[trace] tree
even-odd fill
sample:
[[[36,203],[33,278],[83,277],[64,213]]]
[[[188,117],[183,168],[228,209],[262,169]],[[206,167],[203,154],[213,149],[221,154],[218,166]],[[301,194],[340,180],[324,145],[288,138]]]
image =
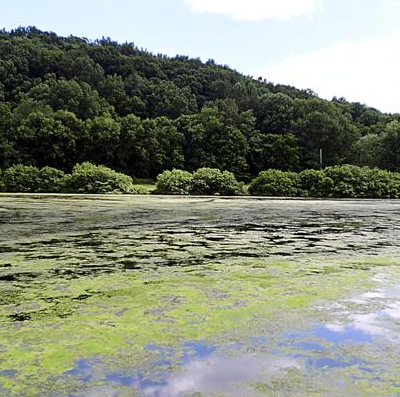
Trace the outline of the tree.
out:
[[[316,99],[301,100],[297,99],[294,101],[296,118],[292,125],[291,129],[298,140],[301,149],[300,156],[300,162],[303,168],[319,168],[319,152],[321,148],[324,155],[324,166],[330,165],[339,164],[346,160],[351,152],[352,147],[359,137],[359,133],[356,127],[352,125],[350,119],[341,113],[335,104]]]
[[[200,123],[198,115],[192,115],[188,116],[184,115],[174,121],[178,131],[184,136],[183,146],[184,168],[189,171],[193,171],[205,165],[206,164],[207,156],[205,144],[206,138],[206,130],[204,124]]]
[[[18,163],[58,167],[68,172],[75,162],[91,161],[102,163],[137,176],[153,178],[165,169],[181,168],[192,172],[203,166],[233,171],[240,180],[246,180],[267,168],[278,168],[282,170],[299,170],[319,167],[319,150],[323,150],[324,166],[347,163],[377,165],[400,170],[396,133],[391,121],[400,122],[400,115],[385,114],[365,105],[335,98],[330,102],[320,99],[313,92],[245,76],[212,60],[204,63],[198,58],[192,59],[186,56],[170,57],[140,49],[132,43],[119,44],[109,38],[93,41],[73,36],[63,37],[31,27],[0,32],[0,129],[0,166],[7,167]]]
[[[107,102],[114,107],[114,108],[119,115],[124,116],[130,113],[132,109],[131,107],[130,100],[125,90],[125,85],[123,80],[121,76],[115,74],[106,76],[104,80],[101,82],[99,90],[100,93],[103,98],[107,98]]]
[[[292,133],[284,134],[268,134],[256,133],[250,141],[250,149],[248,162],[251,168],[252,175],[255,175],[263,170],[272,169],[277,169],[285,171],[296,171],[299,167],[299,148],[297,139]]]
[[[384,168],[393,171],[400,171],[400,121],[393,121],[388,124],[381,138],[382,152],[382,157],[380,161]]]
[[[97,92],[92,90],[88,84],[84,82],[78,82],[74,80],[67,80],[64,78],[56,79],[54,75],[48,75],[43,82],[33,87],[28,93],[28,97],[36,101],[50,106],[54,110],[66,110],[72,112],[79,118],[85,120],[99,115],[106,112],[111,113],[111,110],[104,100],[101,100]]]
[[[203,142],[204,158],[202,166],[215,167],[220,169],[230,170],[240,178],[246,177],[248,173],[248,167],[246,159],[249,149],[247,137],[254,133],[254,118],[251,112],[246,112],[240,113],[235,103],[229,99],[225,101],[216,101],[203,108],[199,115],[198,122],[203,126]]]
[[[261,96],[256,104],[255,103],[254,113],[257,119],[257,123],[256,125],[259,130],[264,133],[285,133],[289,131],[294,118],[294,100],[287,95],[280,93],[275,94],[271,93],[268,93]]]
[[[197,112],[197,105],[195,96],[193,95],[188,87],[179,88],[172,82],[159,79],[151,79],[147,84],[143,91],[144,91],[144,99],[147,105],[148,113],[150,117],[165,116],[172,118],[176,118],[183,114],[189,114]]]
[[[115,120],[108,116],[99,116],[86,121],[85,125],[88,132],[88,141],[85,146],[85,158],[95,163],[110,166],[110,167],[118,161],[117,151],[120,143],[120,132],[121,128],[119,123]]]
[[[119,145],[117,152],[119,168],[129,173],[135,172],[135,175],[141,177],[149,177],[149,171],[153,153],[157,144],[155,136],[152,135],[152,131],[146,130],[141,119],[132,114],[126,116],[121,119],[121,127]]]
[[[352,156],[351,154],[350,158],[351,162],[356,165],[361,166],[378,167],[382,162],[384,154],[384,151],[382,143],[382,137],[375,134],[368,134],[363,136],[354,144]]]
[[[10,165],[16,157],[16,153],[13,146],[12,141],[13,131],[13,116],[10,109],[8,105],[4,103],[0,103],[0,167],[5,168]]]
[[[61,110],[56,112],[45,109],[43,111],[37,110],[30,112],[26,117],[22,118],[17,126],[13,135],[13,140],[18,151],[18,155],[21,161],[25,164],[32,164],[40,167],[49,166],[69,170],[81,157],[86,135],[86,131],[83,122],[78,119],[73,113]]]

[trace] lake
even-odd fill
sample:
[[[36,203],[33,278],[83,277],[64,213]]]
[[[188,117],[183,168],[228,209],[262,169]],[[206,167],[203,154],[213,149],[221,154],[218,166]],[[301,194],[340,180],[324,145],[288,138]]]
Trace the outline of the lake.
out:
[[[193,397],[314,396],[400,396],[400,200],[273,200],[257,198],[59,195],[2,195],[0,199],[0,396],[80,397],[103,396]]]

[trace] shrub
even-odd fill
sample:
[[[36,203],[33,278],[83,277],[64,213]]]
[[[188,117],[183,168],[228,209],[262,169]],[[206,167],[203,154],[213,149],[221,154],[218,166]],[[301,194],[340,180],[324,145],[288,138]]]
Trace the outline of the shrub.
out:
[[[258,176],[251,183],[249,187],[249,192],[253,195],[288,197],[292,197],[298,195],[298,189],[299,185],[298,176],[296,173],[280,171],[281,170],[268,170],[260,172]]]
[[[336,166],[328,167],[324,170],[325,175],[333,180],[332,196],[335,197],[349,198],[354,197],[363,197],[363,193],[367,190],[368,185],[368,181],[363,174],[362,169],[367,167],[359,167],[351,165],[344,165],[340,166]]]
[[[359,167],[350,165],[327,167],[324,171],[310,170],[306,170],[296,174],[274,170],[264,171],[260,173],[258,177],[254,179],[249,188],[250,193],[254,195],[277,196],[292,196],[298,194],[304,197],[326,197],[349,198],[400,198],[400,174],[387,171],[376,168],[372,169],[368,167]]]
[[[398,173],[394,173],[376,168],[372,169],[368,169],[364,166],[363,170],[365,174],[365,178],[367,179],[366,188],[362,193],[361,197],[374,198],[398,198],[400,193],[400,176]]]
[[[64,172],[50,167],[45,167],[39,170],[38,167],[21,165],[16,165],[9,168],[4,172],[3,181],[3,190],[9,192],[32,193],[46,193],[61,192],[63,189],[66,177]]]
[[[333,186],[333,180],[325,175],[323,171],[313,170],[305,170],[300,173],[298,178],[299,184],[299,194],[304,197],[329,197],[331,193]]]
[[[95,165],[85,161],[84,163],[75,165],[68,183],[68,190],[72,192],[81,193],[97,194],[114,193],[130,193],[134,191],[132,178],[127,175],[119,173],[107,167]]]
[[[387,186],[388,197],[393,198],[400,198],[400,173],[391,173],[391,178],[389,184],[388,188]]]
[[[192,187],[193,175],[189,172],[175,169],[171,171],[165,171],[159,175],[158,174],[157,180],[155,194],[165,194],[182,195],[189,194]]]
[[[341,166],[329,167],[323,172],[333,180],[334,184],[332,191],[332,195],[336,197],[361,198],[398,198],[400,195],[400,174],[387,171],[376,168],[372,169],[368,167],[359,167],[351,165],[343,165]]]
[[[46,193],[56,193],[61,192],[65,189],[65,185],[67,181],[67,177],[63,171],[50,167],[43,167],[39,172],[39,183],[38,187],[37,192]]]
[[[243,185],[237,181],[233,173],[226,171],[220,171],[219,169],[207,168],[199,168],[193,175],[191,194],[209,195],[213,195],[217,194],[229,196],[235,195],[239,195],[243,193]]]
[[[18,164],[11,167],[4,171],[3,180],[4,187],[5,191],[10,192],[31,193],[38,192],[40,185],[40,172],[38,168],[33,166],[27,166]]]

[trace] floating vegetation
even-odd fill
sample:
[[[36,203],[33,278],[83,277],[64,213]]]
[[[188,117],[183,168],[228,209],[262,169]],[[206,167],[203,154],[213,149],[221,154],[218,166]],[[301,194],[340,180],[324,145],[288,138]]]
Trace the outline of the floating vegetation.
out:
[[[227,199],[223,198],[54,196],[2,195],[0,201],[0,396],[149,396],[153,397],[214,396],[377,396],[397,396],[400,392],[399,326],[400,310],[399,263],[400,203],[379,201],[276,201],[245,198]]]

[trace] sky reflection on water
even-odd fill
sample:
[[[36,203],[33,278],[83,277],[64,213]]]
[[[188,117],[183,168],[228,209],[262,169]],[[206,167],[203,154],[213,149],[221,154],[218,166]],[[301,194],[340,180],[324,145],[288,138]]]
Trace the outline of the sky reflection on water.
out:
[[[101,389],[101,395],[108,397],[119,396],[114,387],[124,386],[139,392],[139,396],[148,397],[182,397],[194,392],[199,392],[205,395],[217,394],[233,396],[255,395],[251,385],[258,384],[268,384],[285,377],[288,371],[298,371],[304,373],[308,371],[322,371],[328,375],[329,371],[350,369],[358,374],[349,377],[372,377],[378,382],[384,382],[380,377],[379,356],[373,363],[357,355],[356,346],[378,346],[390,341],[391,330],[389,326],[400,317],[400,303],[396,295],[397,287],[366,292],[351,300],[356,306],[346,322],[337,322],[316,324],[305,330],[281,334],[276,345],[270,345],[267,336],[261,335],[228,346],[213,346],[204,341],[189,341],[182,344],[180,357],[176,357],[176,350],[151,344],[146,348],[157,356],[148,372],[123,371],[106,373],[102,379],[96,379],[92,368],[100,363],[80,360],[73,371],[69,371],[66,375],[77,377],[83,382],[102,380],[108,385]],[[90,397],[98,395],[100,388],[94,387],[79,396]],[[346,385],[346,379],[336,379],[337,385]],[[373,301],[375,310],[368,313],[366,309]],[[348,301],[339,302],[339,307],[346,304]],[[392,381],[394,387],[399,384]]]

